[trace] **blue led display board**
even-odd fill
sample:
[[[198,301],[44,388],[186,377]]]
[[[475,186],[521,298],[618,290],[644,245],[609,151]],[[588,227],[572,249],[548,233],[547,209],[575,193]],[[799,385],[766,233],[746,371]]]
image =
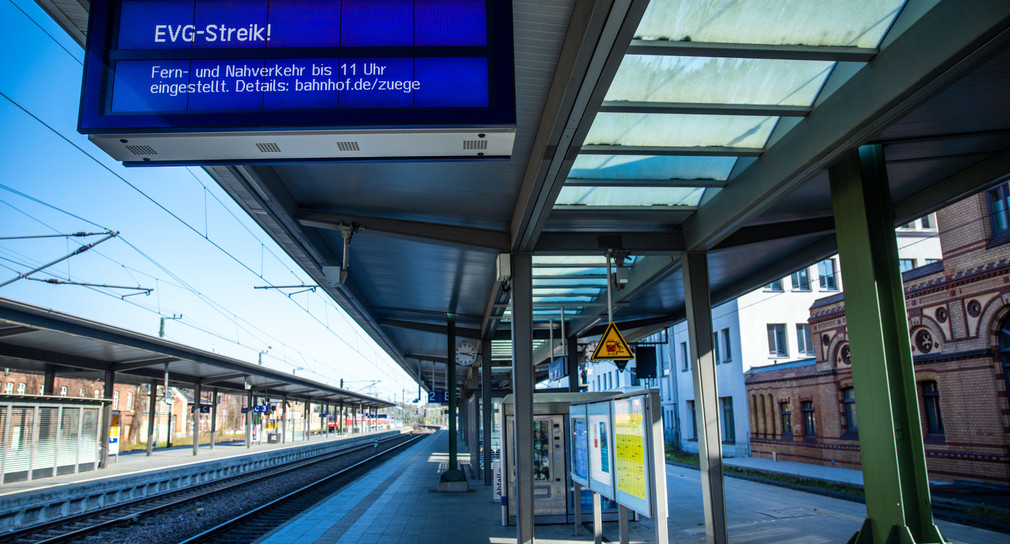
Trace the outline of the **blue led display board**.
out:
[[[511,2],[496,0],[97,0],[92,3],[79,127],[86,134],[115,134],[200,131],[337,129],[347,127],[381,127],[507,126],[515,124]]]

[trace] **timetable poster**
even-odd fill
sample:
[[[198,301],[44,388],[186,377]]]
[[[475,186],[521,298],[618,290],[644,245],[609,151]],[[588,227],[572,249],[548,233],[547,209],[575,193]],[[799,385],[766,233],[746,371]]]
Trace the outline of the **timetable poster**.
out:
[[[609,402],[597,405],[588,406],[589,450],[590,488],[608,498],[613,498],[614,489],[611,453],[612,433]]]
[[[577,478],[588,482],[589,464],[589,457],[588,430],[586,418],[573,418],[572,423],[573,441],[572,439],[573,453],[573,467]]]
[[[646,450],[643,424],[644,416],[644,403],[642,397],[633,397],[614,401],[615,468],[616,488],[619,493],[625,493],[643,501],[648,501],[646,467]]]

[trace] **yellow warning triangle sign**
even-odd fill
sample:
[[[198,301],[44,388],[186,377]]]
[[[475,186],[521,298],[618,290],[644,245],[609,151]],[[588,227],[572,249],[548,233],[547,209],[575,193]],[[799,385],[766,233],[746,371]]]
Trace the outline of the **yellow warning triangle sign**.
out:
[[[625,361],[634,359],[634,355],[627,343],[613,322],[610,322],[590,359],[594,361],[615,360],[620,360]]]

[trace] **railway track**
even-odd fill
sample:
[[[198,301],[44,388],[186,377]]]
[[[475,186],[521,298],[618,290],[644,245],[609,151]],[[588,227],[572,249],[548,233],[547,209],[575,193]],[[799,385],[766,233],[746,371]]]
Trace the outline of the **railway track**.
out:
[[[197,485],[186,489],[161,493],[67,517],[0,535],[0,543],[27,544],[53,544],[80,541],[86,538],[90,541],[105,540],[104,535],[152,517],[196,504],[214,500],[236,490],[247,489],[252,486],[268,489],[271,480],[288,477],[311,467],[323,466],[327,463],[335,463],[353,456],[376,459],[426,435],[407,435],[369,442],[347,449],[289,463]],[[358,461],[336,473],[345,475],[350,468],[362,466],[363,461]],[[377,452],[369,456],[364,452]],[[176,535],[183,539],[189,535]]]
[[[252,542],[328,497],[353,480],[364,471],[368,470],[381,463],[393,450],[409,445],[412,441],[405,443],[363,460],[355,464],[276,499],[253,510],[249,511],[183,541],[178,544],[246,544]]]

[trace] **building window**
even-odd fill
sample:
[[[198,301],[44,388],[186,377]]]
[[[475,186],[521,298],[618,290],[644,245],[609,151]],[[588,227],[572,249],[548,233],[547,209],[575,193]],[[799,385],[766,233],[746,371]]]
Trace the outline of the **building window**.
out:
[[[733,410],[733,401],[732,397],[722,397],[720,400],[722,415],[722,439],[723,443],[735,443],[735,426]]]
[[[112,408],[114,410],[118,410],[119,408],[119,391],[114,391],[113,395]]]
[[[719,342],[718,331],[713,333],[713,342],[714,360],[716,364],[722,361],[722,357],[721,355]]]
[[[722,353],[723,357],[722,362],[727,363],[732,362],[732,357],[730,335],[730,331],[727,327],[722,330],[722,342],[723,340]]]
[[[788,357],[788,350],[785,326],[784,324],[768,324],[767,327],[769,352],[771,357]]]
[[[783,402],[779,404],[783,439],[792,440],[793,430],[791,415],[791,406],[789,402]]]
[[[686,342],[681,342],[680,347],[682,363],[682,371],[686,371],[690,370],[690,363],[687,345]]]
[[[830,291],[834,291],[838,290],[836,274],[835,273],[835,262],[833,258],[823,260],[818,263],[819,286],[821,290]]]
[[[842,390],[843,416],[843,424],[845,428],[843,431],[842,438],[858,438],[858,426],[856,414],[856,406],[854,396],[854,389],[850,387]]]
[[[808,268],[802,268],[791,275],[792,290],[797,291],[810,291],[811,287],[809,277],[809,273]]]
[[[930,214],[923,216],[920,220],[922,229],[930,229],[935,228],[936,224],[935,214]]]
[[[69,389],[65,386],[61,386],[60,389],[60,396],[67,396],[68,390]]]
[[[697,440],[697,427],[696,412],[695,403],[692,399],[691,401],[686,401],[689,409],[690,421],[690,427],[691,433],[689,437],[690,440]]]
[[[988,197],[990,220],[993,237],[1010,234],[1010,197],[1010,188],[1007,183],[1003,183],[998,186],[988,191]]]
[[[810,356],[814,356],[814,348],[812,332],[812,327],[808,324],[796,324],[796,331],[798,350],[799,354]]]
[[[1009,392],[1006,396],[1008,403],[1010,407],[1010,317],[1002,325],[1000,331],[1000,352],[1002,363],[1005,386],[1004,391]]]
[[[774,291],[779,292],[783,291],[783,283],[781,278],[777,280],[772,282],[766,285],[765,288],[766,291]]]
[[[14,388],[14,383],[12,382],[6,382],[4,386],[4,394],[9,394],[7,395],[13,394]]]
[[[133,408],[133,393],[128,391],[126,399],[126,404],[125,409],[128,410],[132,410]]]
[[[801,408],[803,420],[804,439],[816,439],[816,434],[815,411],[812,401],[803,401],[801,404]]]
[[[902,273],[910,270],[916,267],[915,263],[915,259],[899,259],[899,268]]]
[[[944,431],[940,406],[938,388],[935,380],[921,383],[921,388],[926,421],[926,428],[927,434],[934,435],[943,434]]]
[[[19,383],[17,387],[17,394],[22,395],[24,395],[26,390],[26,383]]]

